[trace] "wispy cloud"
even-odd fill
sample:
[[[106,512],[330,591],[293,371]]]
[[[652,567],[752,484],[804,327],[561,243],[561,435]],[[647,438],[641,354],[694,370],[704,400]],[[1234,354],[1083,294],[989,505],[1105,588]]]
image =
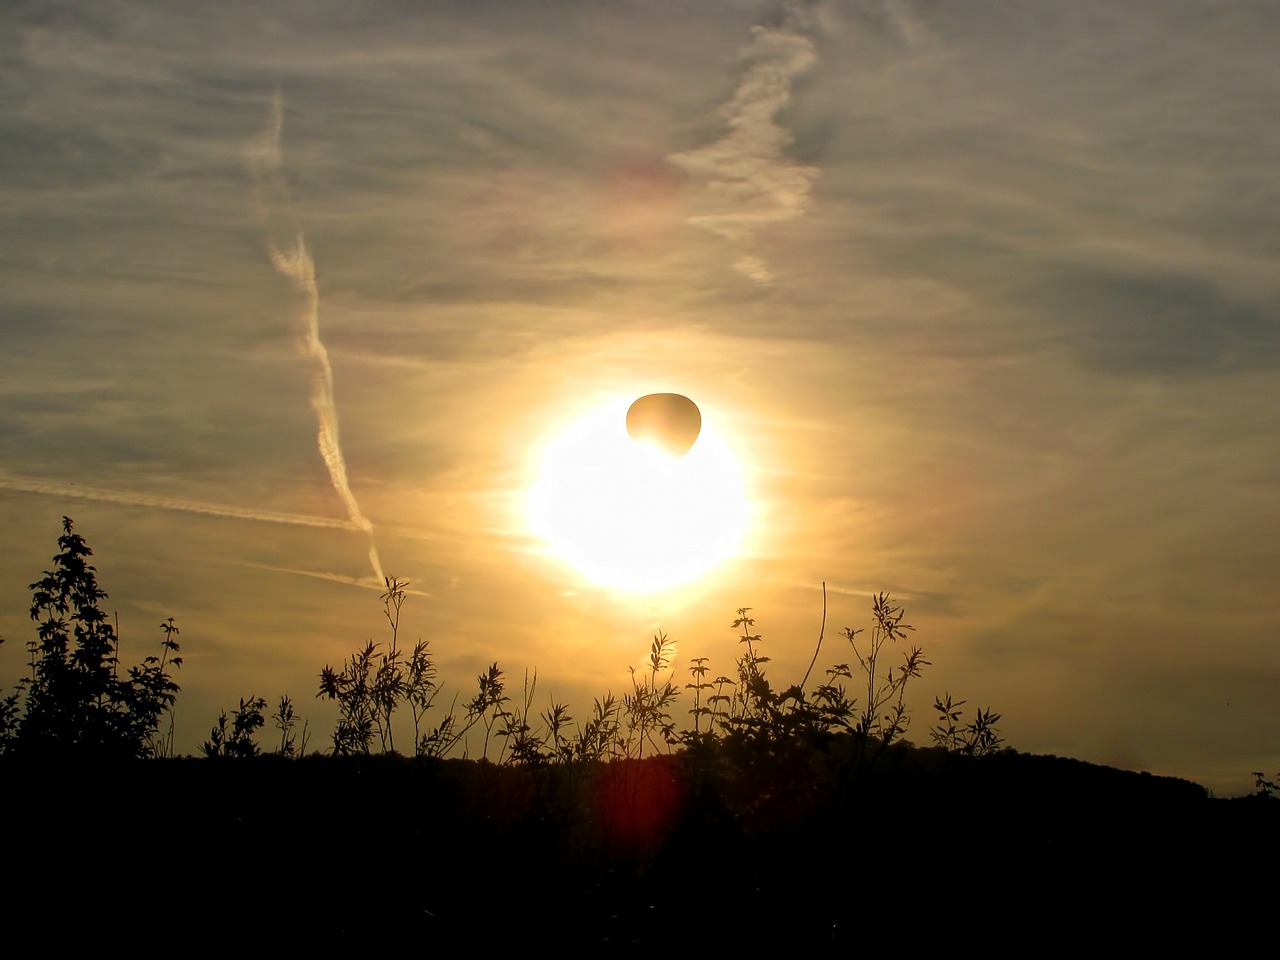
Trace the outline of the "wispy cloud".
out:
[[[772,284],[774,277],[764,260],[748,251],[760,226],[801,216],[809,204],[812,184],[819,174],[819,168],[793,160],[785,154],[794,137],[777,122],[777,114],[791,102],[793,80],[811,69],[818,61],[813,43],[791,26],[771,28],[756,25],[743,57],[748,63],[733,94],[719,112],[730,129],[720,140],[692,151],[670,155],[668,161],[702,181],[701,212],[690,216],[687,221],[734,243],[742,252],[734,268],[761,286]]]
[[[290,246],[283,247],[268,226],[268,252],[273,268],[291,280],[304,297],[304,334],[300,345],[304,355],[314,361],[317,370],[312,382],[311,404],[318,421],[318,447],[334,488],[346,509],[352,525],[366,533],[369,544],[368,557],[378,582],[383,583],[385,579],[373,533],[373,525],[364,514],[351,488],[339,436],[339,421],[335,398],[332,365],[319,332],[319,294],[314,261],[307,247],[303,233],[285,210],[285,214],[293,228]],[[265,222],[271,212],[264,194],[271,193],[287,206],[288,192],[281,171],[283,160],[281,141],[283,125],[283,97],[278,89],[273,96],[267,124],[262,133],[246,146],[246,158],[254,179],[256,203]]]

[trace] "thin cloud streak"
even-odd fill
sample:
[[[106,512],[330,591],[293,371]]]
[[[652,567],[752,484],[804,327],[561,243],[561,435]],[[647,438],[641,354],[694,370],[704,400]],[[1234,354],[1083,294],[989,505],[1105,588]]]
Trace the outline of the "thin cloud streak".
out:
[[[797,218],[807,209],[813,181],[819,176],[819,168],[792,160],[784,153],[793,140],[792,134],[776,122],[776,115],[791,102],[793,79],[809,71],[819,61],[812,41],[788,28],[752,27],[753,39],[744,56],[752,63],[742,75],[731,99],[719,111],[731,130],[717,142],[692,151],[670,155],[666,160],[705,182],[704,202],[709,211],[691,216],[686,221],[730,241],[744,250],[734,268],[762,287],[770,285],[775,278],[763,259],[746,251],[761,225]]]
[[[364,578],[334,573],[305,570],[296,568],[254,563],[246,563],[241,565],[255,569],[306,577],[369,589],[384,591],[388,588],[386,580],[376,581],[371,578]],[[431,593],[406,587],[403,592],[408,595],[426,598],[432,597]]]
[[[43,496],[78,499],[198,514],[208,516],[319,528],[363,531],[363,528],[349,520],[227,506],[164,496],[110,490],[27,479],[7,474],[0,474],[0,489]]]
[[[344,505],[352,524],[369,536],[368,558],[379,583],[385,583],[385,578],[373,534],[373,525],[364,514],[351,489],[340,443],[338,413],[335,400],[333,371],[327,350],[319,334],[319,296],[314,263],[301,230],[295,223],[292,249],[283,249],[268,230],[268,254],[274,269],[292,281],[305,298],[305,333],[300,347],[305,355],[316,363],[318,370],[313,380],[310,400],[318,422],[318,447],[334,488]],[[281,145],[283,122],[283,97],[277,89],[272,98],[268,123],[264,131],[247,146],[246,155],[255,183],[255,200],[265,223],[269,211],[262,195],[264,187],[287,198],[287,189],[280,172],[283,160]]]

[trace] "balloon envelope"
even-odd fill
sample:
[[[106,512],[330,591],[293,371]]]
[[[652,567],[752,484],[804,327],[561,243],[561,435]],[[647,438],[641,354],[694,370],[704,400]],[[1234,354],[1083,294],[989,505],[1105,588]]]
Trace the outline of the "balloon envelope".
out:
[[[668,393],[646,395],[636,400],[628,410],[626,421],[629,435],[636,440],[647,440],[656,443],[674,456],[681,456],[691,448],[698,436],[701,426],[701,416],[698,407],[688,398],[683,395]]]

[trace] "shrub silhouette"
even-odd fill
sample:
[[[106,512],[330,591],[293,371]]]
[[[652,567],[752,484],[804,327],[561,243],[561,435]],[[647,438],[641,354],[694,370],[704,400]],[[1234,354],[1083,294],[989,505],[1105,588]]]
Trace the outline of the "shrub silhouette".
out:
[[[150,757],[163,750],[163,742],[155,737],[162,715],[174,705],[179,687],[168,671],[180,667],[178,630],[171,617],[162,624],[161,656],[148,656],[121,679],[118,668],[119,637],[98,603],[109,595],[98,586],[95,567],[87,562],[93,551],[73,528],[73,521],[65,515],[52,568],[28,587],[32,592],[31,619],[38,623],[37,640],[29,644],[31,675],[20,681],[18,690],[0,704],[0,749],[15,752],[82,757]]]
[[[984,756],[997,752],[1003,740],[995,726],[1002,716],[989,709],[979,709],[973,722],[961,726],[962,706],[966,701],[953,701],[952,696],[948,693],[935,699],[934,708],[939,714],[939,723],[930,731],[933,743],[948,751],[974,756]]]
[[[740,632],[739,643],[743,649],[736,662],[736,679],[722,675],[708,682],[707,658],[696,658],[690,671],[694,681],[685,687],[694,691],[694,730],[684,732],[677,738],[687,745],[717,743],[740,744],[811,744],[838,735],[850,737],[859,745],[859,756],[865,759],[869,750],[873,756],[903,736],[911,718],[905,704],[906,686],[930,664],[918,646],[904,654],[901,666],[881,671],[885,644],[900,639],[912,626],[901,623],[903,612],[885,593],[874,595],[872,609],[876,621],[869,646],[859,647],[860,629],[845,628],[844,634],[865,677],[866,700],[860,711],[845,682],[855,676],[847,663],[838,663],[825,670],[826,679],[809,694],[804,690],[820,653],[826,626],[825,584],[823,620],[811,665],[801,682],[778,692],[768,678],[766,667],[771,659],[760,652],[763,636],[753,632],[756,623],[748,608],[740,608],[730,627]],[[700,727],[704,716],[709,722],[705,731]]]
[[[251,697],[247,700],[241,698],[238,707],[229,718],[225,710],[221,711],[215,725],[211,730],[210,738],[201,745],[206,758],[246,758],[259,756],[260,749],[254,739],[256,730],[264,725],[263,711],[266,705],[265,699]],[[228,720],[231,725],[228,731]]]
[[[327,665],[322,670],[318,696],[339,701],[340,718],[333,734],[334,755],[368,754],[375,732],[379,738],[383,752],[395,752],[392,716],[402,703],[409,702],[413,715],[415,751],[416,755],[438,755],[453,744],[448,740],[451,732],[442,727],[429,733],[421,732],[422,721],[439,691],[427,641],[418,640],[407,660],[398,645],[400,611],[406,597],[407,581],[389,576],[385,581],[387,589],[382,596],[385,617],[391,629],[391,637],[386,654],[378,654],[379,645],[370,641],[338,671]]]

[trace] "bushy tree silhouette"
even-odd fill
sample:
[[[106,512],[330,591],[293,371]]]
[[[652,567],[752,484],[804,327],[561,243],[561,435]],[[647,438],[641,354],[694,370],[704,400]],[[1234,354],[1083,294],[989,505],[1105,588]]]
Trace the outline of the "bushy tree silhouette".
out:
[[[168,671],[179,666],[177,630],[171,617],[161,627],[165,634],[160,657],[147,657],[141,665],[130,668],[125,679],[118,676],[118,636],[99,603],[109,595],[98,586],[95,567],[87,561],[93,552],[65,516],[52,569],[28,588],[32,591],[31,619],[38,623],[37,640],[29,644],[31,675],[22,680],[19,693],[25,693],[21,719],[7,747],[18,752],[89,757],[146,757],[155,753],[154,737],[162,714],[174,703],[179,688]],[[7,705],[16,713],[17,699]]]

